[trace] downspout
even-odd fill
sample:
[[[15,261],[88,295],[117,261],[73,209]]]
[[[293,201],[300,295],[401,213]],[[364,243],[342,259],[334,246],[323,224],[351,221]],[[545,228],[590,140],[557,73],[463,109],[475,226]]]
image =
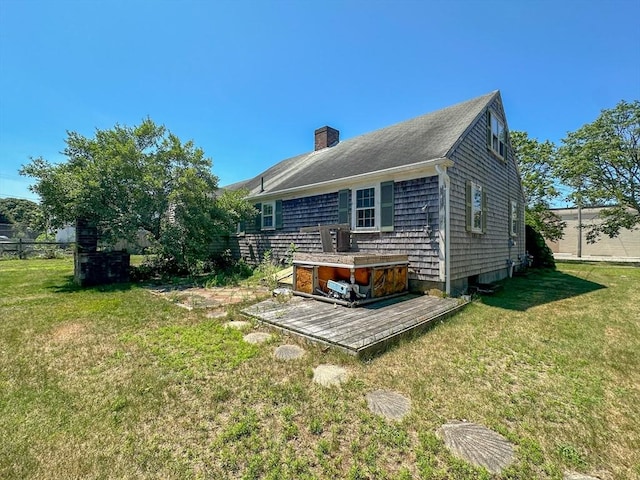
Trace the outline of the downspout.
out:
[[[440,240],[440,256],[444,252],[444,265],[445,291],[447,295],[451,295],[450,254],[450,177],[448,176],[446,167],[440,165],[436,165],[436,170],[439,177],[439,187],[441,194],[444,193],[444,206],[440,198],[441,203],[440,214],[440,226],[439,230]],[[442,219],[444,219],[444,233],[442,227]]]

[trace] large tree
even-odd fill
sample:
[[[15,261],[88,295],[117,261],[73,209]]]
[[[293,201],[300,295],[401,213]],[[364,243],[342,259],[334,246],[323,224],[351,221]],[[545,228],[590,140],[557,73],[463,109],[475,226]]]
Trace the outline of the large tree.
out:
[[[525,223],[532,227],[544,237],[550,240],[557,240],[562,238],[565,223],[554,213],[550,209],[551,202],[561,195],[557,188],[552,173],[557,149],[553,143],[547,140],[543,142],[528,137],[527,132],[511,131],[510,136],[511,143],[519,166],[524,191],[527,202],[525,210]]]
[[[617,236],[622,228],[635,229],[640,225],[640,100],[631,102],[621,101],[613,109],[604,109],[594,122],[585,125],[576,131],[568,134],[559,150],[556,172],[562,182],[572,188],[570,197],[578,206],[611,206],[602,210],[600,222],[587,226],[587,240],[593,242],[603,233],[613,237]]]
[[[7,223],[12,225],[15,238],[35,238],[46,229],[43,215],[39,204],[30,200],[10,197],[0,199],[0,223]]]
[[[20,172],[37,180],[30,189],[41,196],[43,208],[48,215],[52,226],[62,226],[73,222],[78,218],[86,219],[95,224],[102,239],[107,242],[125,239],[135,240],[141,228],[147,232],[159,255],[181,267],[190,268],[195,263],[206,258],[213,237],[232,231],[237,222],[255,213],[253,207],[243,200],[240,194],[218,192],[218,178],[211,173],[212,161],[191,141],[183,142],[163,126],[157,125],[149,118],[137,126],[131,127],[117,125],[109,130],[96,130],[94,137],[88,138],[74,132],[67,132],[66,147],[63,152],[67,159],[65,163],[53,164],[41,158],[33,159]]]

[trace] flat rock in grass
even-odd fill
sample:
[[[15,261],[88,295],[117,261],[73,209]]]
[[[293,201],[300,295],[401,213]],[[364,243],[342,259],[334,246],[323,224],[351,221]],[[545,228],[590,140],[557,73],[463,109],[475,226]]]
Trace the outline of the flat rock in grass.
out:
[[[223,324],[224,329],[225,328],[229,328],[241,330],[250,327],[250,322],[246,321],[230,321]]]
[[[333,365],[318,365],[314,370],[313,382],[317,383],[326,387],[335,385],[339,385],[347,380],[348,374],[345,368]]]
[[[377,390],[367,394],[366,397],[369,409],[372,413],[380,415],[391,420],[400,420],[410,411],[411,403],[409,399],[398,393],[390,391],[381,390]]]
[[[595,477],[579,473],[573,472],[565,472],[563,476],[563,480],[601,480],[597,477]]]
[[[296,345],[282,345],[275,349],[274,356],[275,358],[281,360],[293,360],[301,358],[305,354],[305,350],[300,347]]]
[[[483,426],[469,422],[450,421],[438,429],[437,433],[443,440],[448,449],[456,456],[472,464],[486,468],[490,473],[499,474],[514,461],[514,453],[512,444],[501,435]]]
[[[209,311],[206,313],[206,317],[209,318],[220,318],[226,316],[227,314],[225,310],[212,310],[214,311]]]
[[[253,344],[260,344],[265,342],[271,339],[272,335],[267,333],[259,332],[254,332],[246,335],[242,338],[247,342]]]

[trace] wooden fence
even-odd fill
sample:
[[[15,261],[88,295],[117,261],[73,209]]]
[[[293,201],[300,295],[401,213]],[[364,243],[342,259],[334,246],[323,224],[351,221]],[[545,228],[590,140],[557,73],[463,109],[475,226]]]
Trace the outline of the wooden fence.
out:
[[[61,242],[41,241],[21,240],[15,241],[0,241],[0,256],[16,256],[21,259],[25,259],[35,255],[43,255],[45,256],[63,252],[74,246],[75,242]]]

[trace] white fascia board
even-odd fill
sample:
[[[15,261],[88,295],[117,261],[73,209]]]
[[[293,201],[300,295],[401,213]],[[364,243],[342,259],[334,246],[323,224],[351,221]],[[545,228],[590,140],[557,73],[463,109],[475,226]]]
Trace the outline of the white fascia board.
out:
[[[437,175],[436,165],[450,167],[455,164],[450,158],[442,157],[404,166],[391,168],[319,183],[254,195],[249,195],[246,199],[252,201],[276,199],[289,199],[334,192],[338,191],[345,188],[351,188],[355,185],[361,185],[375,182],[392,180],[396,182]]]

